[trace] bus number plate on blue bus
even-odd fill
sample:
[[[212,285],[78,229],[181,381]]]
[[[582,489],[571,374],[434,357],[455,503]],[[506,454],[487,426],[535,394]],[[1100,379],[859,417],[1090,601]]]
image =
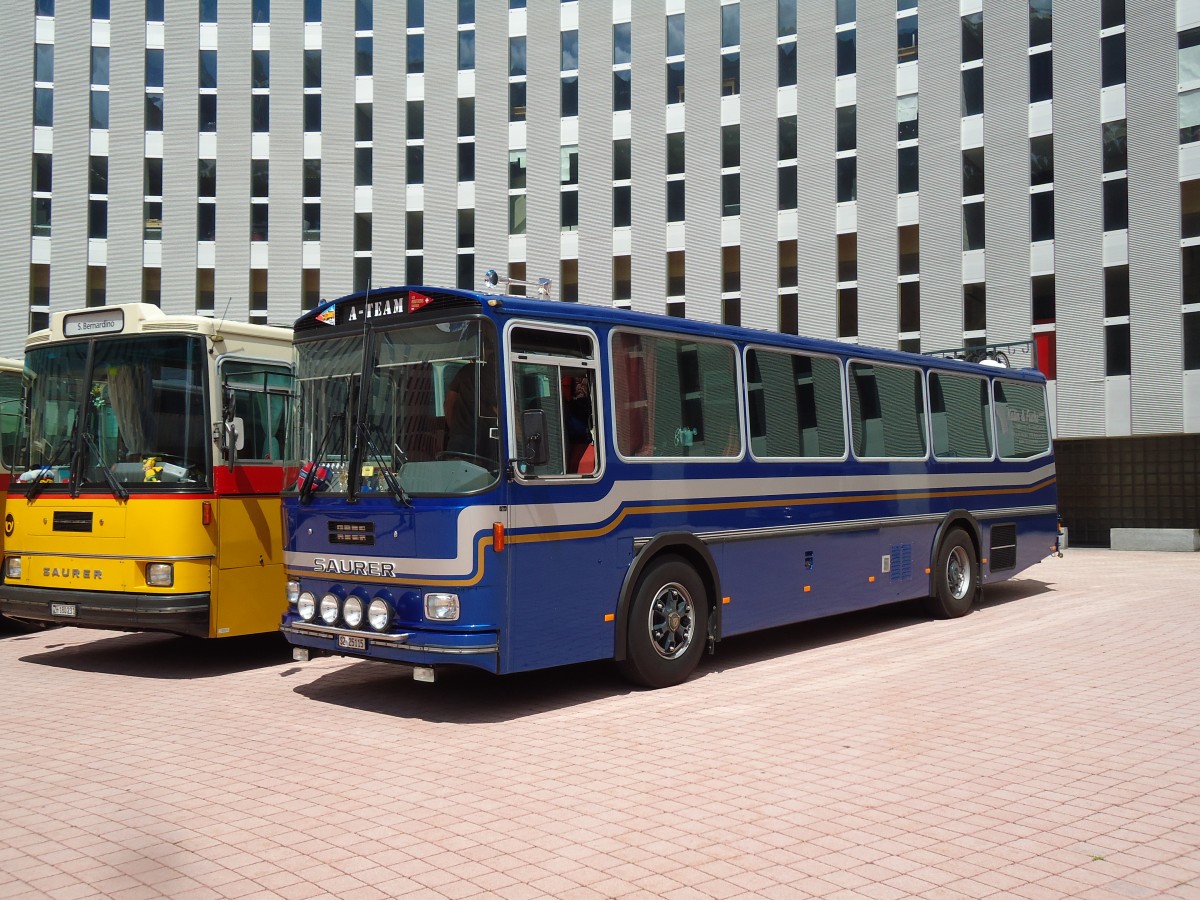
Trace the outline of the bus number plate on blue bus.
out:
[[[73,617],[77,616],[77,608],[76,604],[64,603],[51,603],[51,614],[57,616],[62,616]]]
[[[362,650],[366,650],[366,638],[348,635],[337,635],[337,643],[340,648]]]

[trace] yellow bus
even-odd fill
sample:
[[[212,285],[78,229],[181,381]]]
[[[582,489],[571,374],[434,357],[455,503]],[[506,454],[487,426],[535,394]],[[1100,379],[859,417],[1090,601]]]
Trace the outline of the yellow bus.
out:
[[[202,637],[222,637],[277,630],[285,604],[279,502],[292,371],[290,330],[268,326],[232,323],[199,316],[169,315],[151,304],[124,304],[55,313],[48,329],[31,334],[26,342],[24,400],[7,503],[0,614],[25,620],[129,631],[159,631]]]

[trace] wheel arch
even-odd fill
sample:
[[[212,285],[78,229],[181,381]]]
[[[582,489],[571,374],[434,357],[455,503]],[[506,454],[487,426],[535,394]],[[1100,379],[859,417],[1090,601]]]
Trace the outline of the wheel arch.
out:
[[[936,589],[936,581],[937,577],[936,564],[941,545],[947,534],[955,528],[961,528],[967,534],[975,549],[977,572],[977,590],[982,590],[982,577],[983,561],[981,527],[978,521],[970,511],[963,509],[957,509],[949,512],[944,516],[934,535],[930,550],[929,582],[928,586],[931,596]]]
[[[624,660],[626,655],[629,612],[640,578],[649,566],[664,555],[675,555],[692,565],[704,585],[708,601],[708,638],[714,641],[721,639],[721,589],[719,573],[713,556],[707,545],[691,532],[670,532],[656,535],[640,549],[629,566],[621,586],[615,617],[614,648],[614,660]]]

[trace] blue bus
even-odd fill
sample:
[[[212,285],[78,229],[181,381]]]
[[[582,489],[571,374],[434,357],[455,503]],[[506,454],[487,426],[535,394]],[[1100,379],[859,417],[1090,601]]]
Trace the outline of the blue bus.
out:
[[[580,304],[431,287],[397,287],[350,295],[322,305],[294,324],[298,387],[292,432],[293,462],[283,500],[288,607],[281,626],[299,660],[328,653],[410,664],[418,680],[434,680],[437,667],[455,665],[506,673],[609,658],[634,683],[659,688],[683,682],[723,638],[829,615],[920,598],[932,615],[949,618],[968,613],[985,583],[1005,580],[1057,551],[1056,479],[1043,376],[1039,373]]]

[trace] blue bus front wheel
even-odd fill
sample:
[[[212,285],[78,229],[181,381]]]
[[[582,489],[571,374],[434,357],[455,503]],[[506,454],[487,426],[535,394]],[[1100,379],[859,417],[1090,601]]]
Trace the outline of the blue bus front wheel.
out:
[[[626,658],[617,663],[622,675],[633,683],[652,688],[668,687],[684,682],[695,669],[702,654],[707,634],[708,598],[702,581],[691,565],[676,556],[665,556],[650,565],[639,580],[629,615]]]

